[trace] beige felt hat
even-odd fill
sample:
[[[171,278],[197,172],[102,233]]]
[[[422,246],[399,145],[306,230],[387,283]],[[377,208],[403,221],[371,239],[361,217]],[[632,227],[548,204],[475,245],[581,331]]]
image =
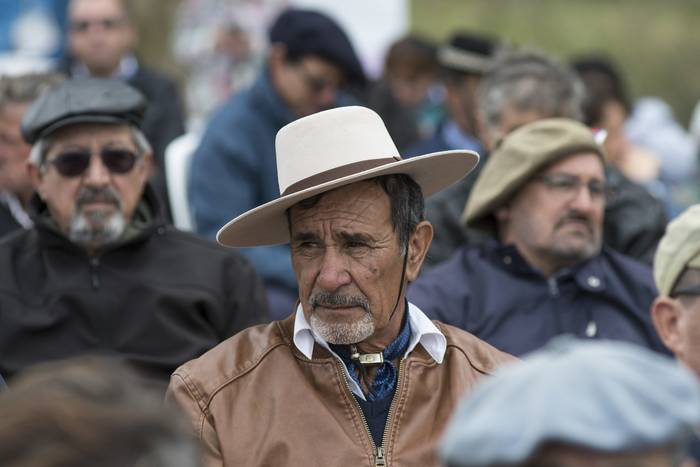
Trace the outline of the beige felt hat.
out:
[[[403,160],[379,115],[366,107],[352,106],[324,111],[299,119],[281,128],[276,137],[276,152],[280,197],[240,215],[218,230],[217,239],[222,245],[243,247],[289,243],[289,230],[286,214],[286,210],[300,201],[351,183],[389,174],[407,174],[422,188],[424,196],[428,196],[450,185],[465,176],[478,162],[479,156],[472,151],[460,150],[438,152]]]
[[[491,155],[482,169],[469,198],[462,216],[462,221],[465,225],[495,235],[495,220],[493,213],[512,198],[518,190],[540,171],[550,164],[574,154],[582,152],[591,152],[596,154],[604,161],[605,157],[602,147],[596,142],[590,128],[577,121],[563,118],[550,118],[536,121],[520,127],[505,137],[502,143]]]
[[[669,295],[685,267],[700,268],[700,205],[694,205],[687,209],[677,218],[668,224],[666,231],[658,246],[654,260],[654,278],[660,295],[665,296]]]

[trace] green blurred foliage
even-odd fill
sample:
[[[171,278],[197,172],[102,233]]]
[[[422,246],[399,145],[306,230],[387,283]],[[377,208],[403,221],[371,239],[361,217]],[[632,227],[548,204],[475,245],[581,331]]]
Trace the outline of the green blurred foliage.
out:
[[[602,52],[615,61],[626,82],[631,98],[652,95],[661,97],[671,104],[680,123],[686,126],[696,102],[700,97],[700,53],[700,1],[694,0],[411,0],[412,31],[441,42],[456,30],[479,32],[506,40],[516,45],[537,47],[567,62],[573,57],[591,52]]]

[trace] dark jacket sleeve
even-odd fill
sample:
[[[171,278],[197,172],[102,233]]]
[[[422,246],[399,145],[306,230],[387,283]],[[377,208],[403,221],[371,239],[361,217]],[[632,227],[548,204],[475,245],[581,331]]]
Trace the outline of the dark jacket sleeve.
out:
[[[617,251],[651,265],[658,244],[665,231],[667,220],[663,205],[659,200],[655,198],[643,187],[629,180],[616,169],[609,167],[606,171],[608,181],[615,191],[615,195],[606,207],[604,227],[604,243]]]
[[[7,386],[1,374],[0,377],[0,391],[4,390],[8,387]]]

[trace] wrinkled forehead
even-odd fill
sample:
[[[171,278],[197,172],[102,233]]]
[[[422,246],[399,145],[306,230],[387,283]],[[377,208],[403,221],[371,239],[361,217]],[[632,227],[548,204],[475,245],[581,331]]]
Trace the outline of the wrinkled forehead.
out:
[[[306,229],[320,228],[323,223],[331,222],[337,225],[348,225],[356,223],[358,227],[380,226],[390,219],[390,204],[388,196],[377,182],[369,181],[360,181],[322,193],[313,197],[305,199],[291,207],[288,212],[291,228],[295,227]]]

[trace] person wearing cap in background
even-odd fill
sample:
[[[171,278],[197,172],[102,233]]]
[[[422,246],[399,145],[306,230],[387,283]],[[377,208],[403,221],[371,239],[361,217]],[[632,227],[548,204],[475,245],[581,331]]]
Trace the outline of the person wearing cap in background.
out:
[[[174,371],[168,396],[186,410],[204,447],[205,466],[369,466],[392,465],[429,467],[438,465],[435,445],[458,398],[472,387],[476,380],[512,358],[462,330],[431,321],[405,298],[405,286],[416,278],[432,236],[432,226],[423,219],[423,198],[460,179],[476,165],[479,156],[469,151],[446,151],[402,161],[379,115],[364,107],[342,107],[307,116],[280,129],[276,141],[280,197],[238,216],[219,231],[218,240],[225,245],[242,247],[290,243],[292,262],[300,290],[298,307],[285,320],[245,330],[199,358]]]
[[[193,157],[189,174],[189,200],[197,232],[211,238],[229,219],[278,196],[274,143],[276,131],[294,119],[335,106],[341,101],[340,90],[344,85],[365,83],[365,76],[358,58],[345,32],[330,18],[316,11],[288,9],[278,17],[269,30],[270,47],[263,70],[251,88],[235,95],[214,114]],[[265,282],[272,316],[277,319],[286,316],[293,308],[297,293],[287,246],[277,246],[243,250]]]
[[[34,187],[26,167],[31,147],[23,139],[21,133],[21,119],[28,106],[44,91],[62,80],[61,75],[54,73],[34,73],[14,76],[0,76],[0,236],[22,228],[29,228],[33,225],[27,210],[34,191]]]
[[[684,463],[688,445],[700,423],[700,384],[691,372],[667,357],[637,346],[619,342],[589,342],[559,337],[543,349],[528,356],[521,362],[504,367],[480,384],[459,406],[440,445],[442,458],[446,467],[630,467],[679,467],[693,464]]]
[[[408,297],[431,317],[467,330],[506,352],[519,355],[539,348],[555,335],[567,333],[582,337],[624,340],[666,352],[652,325],[649,309],[656,293],[650,268],[602,245],[603,211],[609,194],[604,171],[604,154],[588,127],[571,119],[544,119],[521,127],[509,134],[492,154],[482,170],[467,203],[463,219],[466,225],[482,231],[490,239],[482,245],[462,247],[447,261],[426,272],[411,287]]]
[[[500,46],[496,40],[488,37],[464,33],[457,33],[445,44],[438,49],[438,59],[441,69],[446,92],[445,100],[446,118],[441,122],[433,136],[410,147],[403,153],[405,157],[439,151],[458,149],[474,150],[482,156],[482,165],[486,158],[485,145],[480,141],[481,134],[478,121],[478,110],[477,91],[483,75],[489,68]],[[468,195],[471,190],[480,170],[481,164],[476,170],[450,188],[427,200],[426,209],[426,217],[434,226],[435,236],[426,260],[427,265],[432,266],[441,261],[446,260],[465,238],[464,229],[458,221]],[[450,241],[457,237],[456,244]]]
[[[679,360],[691,369],[700,378],[700,301],[698,297],[700,293],[700,205],[693,205],[669,224],[657,250],[654,262],[654,275],[659,294],[650,309],[654,324],[663,342]],[[690,447],[693,457],[700,463],[700,443],[696,438]]]
[[[152,155],[150,146],[139,129],[145,105],[142,94],[119,80],[72,79],[45,93],[32,103],[22,119],[22,134],[31,147],[29,171],[37,192],[30,205],[35,227],[5,237],[0,244],[0,309],[3,315],[0,330],[0,373],[11,380],[16,372],[35,363],[93,352],[117,355],[162,385],[177,366],[199,355],[242,328],[266,320],[266,305],[261,282],[244,257],[193,235],[173,229],[159,215],[159,206],[147,182]]]

